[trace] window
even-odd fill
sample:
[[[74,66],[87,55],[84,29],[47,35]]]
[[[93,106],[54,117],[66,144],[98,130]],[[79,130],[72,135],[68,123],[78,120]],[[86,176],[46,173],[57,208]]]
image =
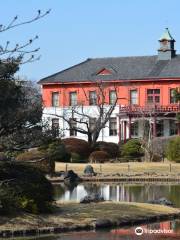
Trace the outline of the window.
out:
[[[112,74],[110,70],[105,68],[101,69],[97,74],[98,75],[108,75]]]
[[[93,131],[95,127],[96,119],[97,118],[90,118],[89,121],[89,127],[91,131]]]
[[[110,90],[109,93],[109,104],[111,105],[115,104],[115,103],[117,99],[117,95],[115,90]]]
[[[52,92],[52,106],[54,107],[58,107],[59,105],[59,92]]]
[[[131,134],[132,136],[136,136],[137,138],[138,134],[138,121],[134,121],[136,122],[132,122],[131,125]]]
[[[156,104],[160,103],[160,89],[147,89],[147,103],[150,104]]]
[[[77,136],[77,131],[76,130],[77,126],[77,122],[74,120],[77,120],[73,118],[71,119],[70,120],[70,127],[69,125],[70,129],[70,136]]]
[[[59,119],[57,118],[53,118],[52,121],[52,128],[54,136],[58,136],[59,134]]]
[[[97,96],[96,91],[90,91],[89,94],[89,105],[96,105],[97,103]]]
[[[133,104],[138,104],[138,94],[137,90],[130,90],[130,103]]]
[[[116,136],[117,134],[117,120],[114,116],[113,118],[110,118],[109,123],[109,136]]]
[[[170,136],[173,135],[177,135],[178,133],[178,127],[175,120],[169,120]]]
[[[157,137],[165,136],[164,135],[164,121],[163,120],[159,120],[156,124]]]
[[[170,102],[171,104],[178,103],[178,100],[174,97],[174,93],[175,89],[170,89]]]
[[[69,102],[70,106],[74,106],[77,105],[77,92],[70,92],[69,95]]]

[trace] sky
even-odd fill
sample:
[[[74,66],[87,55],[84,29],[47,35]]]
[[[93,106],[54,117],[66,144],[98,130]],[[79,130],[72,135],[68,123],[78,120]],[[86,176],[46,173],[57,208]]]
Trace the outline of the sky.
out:
[[[39,38],[33,45],[34,48],[40,47],[41,60],[35,62],[22,65],[17,75],[30,80],[37,81],[44,77],[55,73],[76,64],[89,58],[104,57],[154,55],[155,55],[159,46],[158,40],[167,26],[176,41],[177,54],[180,49],[180,13],[179,15],[180,4],[180,0],[85,0],[27,0],[1,0],[1,7],[0,24],[8,24],[14,16],[18,15],[19,21],[28,20],[35,16],[38,9],[45,10],[52,9],[50,14],[39,21],[3,32],[0,36],[0,45],[4,45],[8,39],[12,45],[18,43],[23,43],[38,34]]]

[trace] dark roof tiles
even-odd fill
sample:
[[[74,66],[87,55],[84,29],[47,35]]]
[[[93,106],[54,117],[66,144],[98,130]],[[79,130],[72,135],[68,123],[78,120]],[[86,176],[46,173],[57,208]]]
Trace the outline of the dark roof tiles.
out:
[[[40,80],[39,83],[43,84],[46,83],[70,82],[91,81],[100,79],[105,80],[123,80],[136,79],[155,78],[178,77],[180,77],[180,55],[177,56],[167,61],[158,61],[156,56],[125,57],[103,58],[86,59],[88,60],[64,70]],[[99,72],[100,70],[106,68],[112,71],[112,75],[96,75],[95,73]]]

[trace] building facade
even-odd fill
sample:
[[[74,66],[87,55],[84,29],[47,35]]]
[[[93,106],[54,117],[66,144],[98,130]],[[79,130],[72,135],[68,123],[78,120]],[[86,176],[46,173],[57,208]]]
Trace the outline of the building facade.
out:
[[[142,137],[147,128],[152,128],[153,136],[168,136],[180,134],[180,127],[176,120],[176,115],[180,110],[180,105],[174,97],[174,90],[180,87],[180,55],[176,54],[175,47],[175,41],[167,28],[159,41],[159,47],[157,55],[151,56],[127,57],[101,58],[88,59],[81,63],[38,81],[42,86],[42,93],[44,105],[44,111],[43,116],[44,120],[49,122],[52,127],[62,129],[66,138],[72,136],[87,140],[87,136],[79,132],[69,129],[68,123],[64,121],[62,116],[68,112],[73,106],[81,106],[78,111],[82,111],[92,116],[89,123],[93,125],[93,120],[98,115],[97,102],[99,91],[97,83],[105,83],[104,96],[106,104],[105,108],[112,106],[116,98],[118,98],[116,105],[107,124],[102,130],[98,139],[100,141],[119,142],[131,138],[137,138]],[[79,117],[75,115],[69,117],[76,126],[81,123],[72,119]],[[145,125],[147,120],[147,126]]]

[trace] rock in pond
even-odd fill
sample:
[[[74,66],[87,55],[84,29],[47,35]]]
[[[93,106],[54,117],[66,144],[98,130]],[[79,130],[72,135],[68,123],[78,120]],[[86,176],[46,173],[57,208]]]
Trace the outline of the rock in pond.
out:
[[[169,206],[173,206],[173,203],[165,198],[164,197],[156,200],[147,201],[149,202],[147,203],[156,204],[157,204]]]
[[[84,170],[84,174],[87,176],[92,176],[96,175],[92,166],[91,165],[87,165]]]
[[[101,195],[97,194],[91,194],[93,195],[88,195],[81,199],[80,202],[81,203],[90,203],[97,202],[95,203],[99,202],[103,202],[104,200],[104,199]]]
[[[71,170],[67,171],[64,175],[64,182],[71,183],[77,182],[82,180],[81,179],[73,170]]]

